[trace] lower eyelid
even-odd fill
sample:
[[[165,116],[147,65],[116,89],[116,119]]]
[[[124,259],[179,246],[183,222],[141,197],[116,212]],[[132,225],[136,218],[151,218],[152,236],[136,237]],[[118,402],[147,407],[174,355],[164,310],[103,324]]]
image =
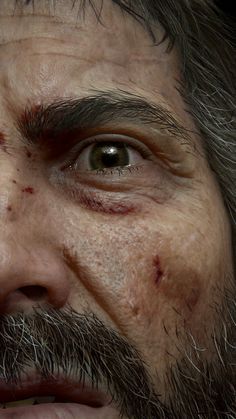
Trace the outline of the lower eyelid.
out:
[[[159,205],[161,205],[171,198],[174,192],[172,188],[168,188],[163,185],[155,189],[155,187],[143,188],[136,188],[136,190],[132,190],[128,193],[123,190],[118,191],[104,190],[99,190],[82,185],[72,185],[68,188],[66,188],[66,193],[72,201],[86,209],[92,210],[101,213],[112,215],[126,215],[140,213],[143,211],[145,201],[153,202]]]
[[[181,187],[172,175],[163,169],[158,167],[155,163],[147,162],[144,166],[131,169],[136,171],[126,176],[95,175],[89,172],[89,174],[72,172],[69,175],[69,170],[62,172],[55,168],[53,172],[51,172],[50,183],[57,188],[60,193],[75,203],[84,207],[98,212],[110,214],[127,214],[141,211],[146,198],[160,204],[165,202]]]
[[[100,174],[100,175],[93,173],[90,170],[88,174],[84,173],[73,172],[65,178],[64,184],[67,183],[69,189],[80,190],[82,188],[90,189],[91,188],[103,193],[109,193],[116,194],[123,193],[126,197],[130,194],[136,193],[136,191],[147,191],[147,190],[154,191],[158,191],[159,188],[162,195],[164,190],[169,191],[177,186],[173,179],[173,176],[165,170],[153,163],[147,161],[146,164],[134,167],[132,167],[132,171],[129,173],[118,175]],[[150,168],[150,163],[154,166]]]
[[[114,201],[110,199],[102,199],[96,194],[89,192],[84,193],[81,191],[75,195],[77,201],[83,206],[94,211],[104,213],[111,215],[127,215],[138,211],[138,206],[131,202],[124,202],[122,199]]]

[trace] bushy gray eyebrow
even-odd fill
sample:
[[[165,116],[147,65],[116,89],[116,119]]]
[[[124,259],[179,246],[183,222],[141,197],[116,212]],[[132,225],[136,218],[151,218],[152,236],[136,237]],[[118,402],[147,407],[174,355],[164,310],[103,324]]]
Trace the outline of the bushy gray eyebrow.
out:
[[[36,106],[33,104],[27,105],[17,119],[16,126],[23,141],[29,144],[37,145],[43,137],[47,136],[48,140],[55,141],[64,132],[82,131],[103,126],[107,124],[116,124],[123,121],[130,122],[136,125],[149,125],[172,137],[176,141],[190,145],[193,149],[193,142],[188,130],[181,125],[173,114],[162,105],[158,103],[152,103],[146,98],[142,96],[119,89],[107,90],[101,90],[93,89],[93,94],[77,98],[64,98]]]

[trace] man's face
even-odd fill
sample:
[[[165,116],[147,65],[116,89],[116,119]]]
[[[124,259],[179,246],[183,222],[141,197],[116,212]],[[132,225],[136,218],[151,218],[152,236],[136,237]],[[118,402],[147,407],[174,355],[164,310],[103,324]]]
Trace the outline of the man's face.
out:
[[[154,47],[148,34],[134,19],[122,14],[118,6],[109,1],[104,4],[102,15],[103,25],[99,24],[91,7],[87,7],[84,21],[79,13],[79,4],[72,9],[69,1],[56,1],[54,10],[50,2],[38,1],[24,8],[22,14],[19,5],[14,12],[15,1],[1,0],[0,15],[0,150],[1,178],[0,305],[2,314],[29,313],[34,305],[48,305],[61,310],[70,305],[79,314],[91,312],[105,325],[115,331],[138,350],[146,364],[159,400],[164,403],[170,398],[167,376],[173,365],[187,357],[185,349],[189,348],[188,336],[202,349],[200,358],[209,363],[219,356],[212,335],[217,329],[219,318],[216,308],[221,306],[225,287],[233,276],[233,269],[230,225],[217,182],[209,167],[200,135],[177,88],[180,80],[180,63],[175,49],[170,53],[166,53],[166,43]],[[85,128],[79,125],[73,130],[54,127],[41,134],[31,122],[41,108],[56,101],[72,100],[95,95],[100,91],[126,95],[133,94],[165,109],[186,129],[186,136],[171,131],[170,124],[164,130],[162,121],[147,123],[131,118],[128,109],[120,116],[118,109],[103,123],[96,122]],[[93,413],[93,417],[104,419],[118,419],[119,411],[115,404],[105,410]],[[82,413],[72,417],[87,418],[90,413]],[[99,105],[96,112],[103,113]]]

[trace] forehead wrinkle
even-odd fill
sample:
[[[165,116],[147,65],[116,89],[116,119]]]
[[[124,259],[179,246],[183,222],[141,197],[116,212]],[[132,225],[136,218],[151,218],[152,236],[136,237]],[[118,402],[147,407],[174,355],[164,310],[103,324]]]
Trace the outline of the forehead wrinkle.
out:
[[[132,5],[129,7],[124,4],[120,4],[115,0],[110,0],[110,4],[112,4],[116,10],[120,10],[124,21],[127,16],[132,18],[133,22],[135,21],[139,23],[145,30],[149,37],[152,41],[154,45],[159,45],[156,42],[156,35],[154,32],[151,24],[145,21],[144,17],[137,11],[135,9]],[[85,13],[88,9],[89,5],[96,18],[97,22],[104,26],[103,22],[101,18],[104,5],[104,0],[100,0],[100,4],[98,6],[98,0],[71,0],[71,10],[75,9],[75,6],[78,6],[78,9],[76,17],[76,24],[81,16],[83,19],[83,23],[85,20]],[[31,4],[32,7],[33,16],[37,11],[37,7],[40,3],[42,6],[42,1],[45,3],[45,0],[29,0],[15,0],[15,5],[13,15],[15,15],[16,9],[18,6],[20,12],[25,16],[24,10],[28,9]],[[51,16],[53,14],[55,18],[58,0],[48,0],[47,3],[48,11],[45,16],[47,15]],[[164,41],[168,37],[165,35],[161,37],[161,42]],[[155,22],[155,27],[158,25]],[[148,13],[147,9],[145,12]]]
[[[37,6],[41,5],[40,6],[40,10],[42,8],[48,8],[48,12],[47,14],[51,15],[52,9],[56,14],[56,7],[61,3],[56,0],[37,0],[37,2],[34,0],[15,0],[14,10],[13,15],[16,10],[20,12],[25,12],[23,11],[31,9],[33,13],[37,13]],[[101,13],[103,8],[103,0],[99,0],[101,5],[100,8],[96,8],[93,0],[70,0],[70,9],[72,10],[78,7],[77,19],[81,13],[84,17],[87,6],[90,6],[94,12],[98,20],[100,20]],[[69,4],[69,0],[65,2]]]

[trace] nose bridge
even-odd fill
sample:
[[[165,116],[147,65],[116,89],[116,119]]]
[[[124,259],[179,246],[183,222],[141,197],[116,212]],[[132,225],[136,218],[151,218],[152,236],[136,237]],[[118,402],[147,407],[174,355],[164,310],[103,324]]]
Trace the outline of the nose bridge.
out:
[[[16,123],[29,99],[33,97],[39,100],[39,96],[44,92],[41,88],[44,84],[40,74],[30,70],[37,67],[35,60],[31,60],[31,67],[28,66],[28,58],[22,61],[22,55],[11,44],[8,49],[0,50],[0,71],[0,165],[1,169],[0,184],[0,313],[19,311],[31,308],[35,305],[49,304],[57,308],[64,306],[68,301],[70,293],[69,271],[63,257],[63,253],[57,246],[54,222],[50,218],[50,192],[43,180],[36,155],[28,159],[26,145],[17,130]]]
[[[64,306],[69,298],[70,288],[67,268],[64,262],[63,253],[57,250],[53,227],[49,228],[50,216],[47,201],[49,201],[46,191],[40,194],[40,180],[34,182],[34,178],[32,175],[32,183],[25,182],[29,175],[16,174],[10,156],[2,159],[2,168],[5,172],[0,181],[0,312],[11,312],[30,308],[38,304],[49,304],[57,308]]]

